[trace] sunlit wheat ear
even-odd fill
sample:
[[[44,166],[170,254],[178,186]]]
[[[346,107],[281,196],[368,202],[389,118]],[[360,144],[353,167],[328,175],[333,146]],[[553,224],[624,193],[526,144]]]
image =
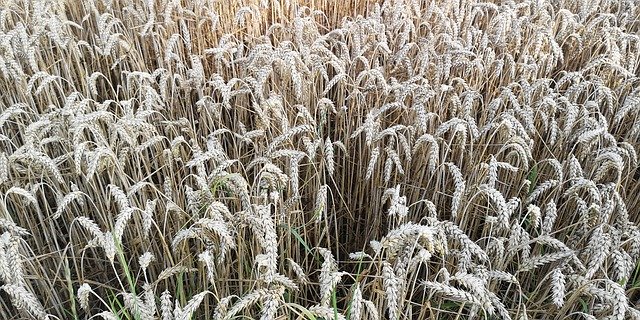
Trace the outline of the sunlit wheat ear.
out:
[[[226,172],[222,172],[221,175],[222,176],[226,175],[228,181],[228,185],[231,189],[240,199],[243,210],[250,210],[251,206],[251,202],[249,192],[249,186],[247,182],[240,174],[234,173],[229,174]]]
[[[609,318],[621,320],[624,319],[628,309],[628,299],[625,293],[624,288],[617,283],[607,279],[603,279],[597,283],[590,283],[580,288],[587,293],[605,302],[608,306],[607,314],[611,314]],[[600,288],[599,285],[604,285],[604,288]]]
[[[81,308],[82,308],[86,311],[89,311],[90,306],[89,305],[89,296],[92,291],[91,287],[86,283],[84,283],[78,288],[77,293],[77,298],[80,304]]]
[[[328,307],[331,295],[332,292],[337,284],[341,282],[341,280],[343,273],[338,271],[338,266],[331,252],[324,248],[316,248],[320,254],[323,258],[323,262],[321,267],[319,279],[320,283],[320,296],[321,298],[320,305]]]
[[[599,155],[594,161],[600,165],[598,167],[592,180],[601,182],[610,171],[614,169],[616,179],[613,181],[617,183],[622,179],[622,173],[625,167],[623,158],[618,154],[614,152],[607,152]]]
[[[549,281],[551,282],[552,298],[553,303],[559,308],[563,306],[565,298],[566,290],[566,283],[565,276],[562,272],[562,268],[556,268],[551,272]]]
[[[491,292],[486,288],[486,281],[483,279],[471,274],[464,272],[458,272],[450,278],[465,288],[475,295],[482,303],[482,307],[487,313],[491,315],[495,313],[495,308],[492,302]]]
[[[404,175],[405,172],[403,168],[402,162],[399,155],[398,154],[393,148],[389,147],[385,148],[386,149],[384,150],[387,155],[387,162],[392,161],[393,165],[393,166],[399,175]],[[390,177],[390,169],[388,174],[385,172],[385,182],[388,182]],[[385,165],[385,170],[386,172],[387,168],[386,162]]]
[[[381,249],[385,249],[387,256],[387,260],[394,260],[408,247],[413,246],[416,242],[433,254],[437,252],[441,254],[445,253],[446,249],[446,244],[441,236],[441,230],[433,226],[419,225],[411,222],[407,222],[388,232],[379,243],[371,242],[372,246],[375,251],[379,251]]]
[[[5,108],[0,115],[0,128],[1,128],[7,124],[11,118],[15,117],[21,114],[26,114],[29,107],[30,106],[25,103],[17,103]]]
[[[237,297],[232,296],[228,296],[220,299],[218,304],[216,306],[213,315],[213,319],[217,320],[222,319],[225,317],[229,310],[229,308],[228,308],[232,301],[232,300]],[[161,319],[164,320],[166,319]]]
[[[38,202],[37,200],[31,192],[27,190],[20,187],[10,187],[5,193],[5,202],[9,194],[14,194],[18,195],[22,197],[30,204],[37,208],[38,208]]]
[[[557,218],[557,209],[556,205],[554,201],[550,201],[546,206],[546,208],[543,221],[541,230],[543,234],[550,234],[553,229],[553,225],[554,225]]]
[[[595,182],[591,180],[583,178],[574,179],[574,183],[564,192],[564,196],[567,197],[577,196],[582,190],[586,191],[586,192],[594,203],[600,205],[602,202],[602,198],[599,190]]]
[[[380,153],[379,146],[378,148],[377,146],[372,149],[369,162],[367,167],[367,171],[365,176],[365,180],[369,180],[372,176],[374,172],[378,157],[379,157]]]
[[[444,284],[435,282],[426,281],[422,283],[426,290],[428,290],[433,293],[447,298],[452,300],[461,302],[465,302],[477,305],[482,305],[481,301],[474,295],[466,291],[461,290],[449,285]]]
[[[97,314],[94,316],[98,316],[105,320],[120,320],[120,319],[117,315],[112,312],[108,311],[104,311],[102,312]]]
[[[354,288],[351,300],[349,318],[355,320],[360,320],[362,316],[364,303],[362,295],[362,292],[360,288],[360,283],[355,283]]]
[[[89,218],[85,217],[79,217],[74,220],[77,222],[84,228],[91,233],[91,234],[94,238],[99,239],[99,243],[103,241],[104,235],[100,228],[94,221]]]
[[[145,284],[143,284],[143,291],[142,295],[143,303],[146,309],[146,313],[151,315],[152,319],[156,319],[155,315],[156,315],[157,311],[156,296],[154,287],[152,285],[145,281]]]
[[[426,155],[429,161],[428,166],[428,172],[433,173],[438,165],[439,153],[440,153],[438,141],[430,134],[424,134],[415,141],[412,152],[415,154],[418,149],[425,143],[429,143]]]
[[[28,150],[28,151],[18,156],[17,157],[18,151],[9,157],[11,162],[15,161],[19,158],[32,165],[39,167],[43,169],[43,171],[47,172],[60,183],[64,183],[64,180],[57,166],[53,160],[47,155],[41,152],[33,150]]]
[[[549,180],[539,184],[529,195],[526,200],[526,203],[532,203],[536,201],[537,199],[541,197],[541,195],[550,190],[556,187],[560,184],[559,180],[552,179],[550,180]]]
[[[103,248],[108,259],[112,263],[114,262],[116,251],[116,245],[114,235],[110,231],[103,233],[98,225],[92,220],[86,217],[77,217],[74,221],[78,222],[81,226],[92,234],[93,238],[89,243],[89,245],[97,245]]]
[[[18,244],[16,239],[6,232],[0,236],[0,278],[3,282],[23,286],[24,282],[22,266],[22,259],[18,250]]]
[[[386,302],[388,313],[389,319],[398,319],[400,297],[399,296],[399,282],[393,269],[389,263],[385,261],[383,264],[383,272],[382,270],[383,282],[386,293]]]
[[[327,138],[324,144],[325,148],[324,149],[325,158],[326,162],[327,170],[330,175],[334,175],[334,148],[330,138]]]
[[[53,214],[52,219],[58,219],[61,215],[73,201],[83,202],[82,201],[81,197],[82,198],[85,194],[79,191],[72,191],[61,199],[58,204],[58,207],[55,213]]]
[[[127,224],[131,218],[134,211],[134,209],[130,207],[122,208],[120,212],[116,217],[115,225],[113,231],[113,235],[117,242],[121,242],[124,234],[124,230]]]
[[[400,187],[398,184],[396,187],[385,190],[382,199],[383,203],[390,199],[390,206],[388,210],[388,215],[397,219],[396,221],[403,222],[408,213],[408,208],[406,202],[407,201],[406,196],[400,196]]]
[[[587,270],[584,276],[588,279],[594,276],[606,259],[611,249],[612,242],[611,235],[604,230],[604,226],[601,225],[593,231],[586,252],[589,258],[587,265]]]
[[[5,153],[3,152],[1,153],[0,154],[0,185],[4,184],[9,178],[10,167],[9,166],[9,161]]]
[[[367,311],[366,313],[369,317],[369,319],[376,320],[380,319],[378,309],[372,301],[368,300],[364,300],[365,311],[366,310]]]
[[[625,251],[626,250],[614,249],[612,254],[613,262],[613,280],[621,284],[626,284],[631,277],[632,273],[634,269],[635,265],[634,261],[630,254]]]
[[[452,219],[456,220],[460,205],[463,199],[462,198],[464,194],[466,186],[466,183],[462,174],[460,170],[454,163],[449,162],[445,163],[451,174],[453,176],[455,189],[453,194],[453,198],[451,204],[451,209]]]
[[[27,92],[32,93],[34,86],[35,88],[35,84],[39,79],[43,79],[42,80],[36,92],[38,92],[41,90],[40,87],[46,85],[46,83],[53,81],[56,77],[47,73],[48,72],[41,71],[32,75],[29,80],[26,87],[27,91]]]
[[[24,287],[19,285],[11,284],[4,284],[6,285],[0,286],[0,290],[4,291],[11,299],[11,303],[19,309],[25,310],[33,317],[37,319],[47,319],[47,314],[44,309],[40,302],[34,294],[30,292]]]
[[[291,156],[289,162],[289,175],[291,184],[291,188],[293,192],[293,198],[299,197],[299,171],[300,161],[305,157],[305,153],[298,153]]]
[[[325,97],[318,100],[317,105],[317,109],[320,113],[320,118],[319,125],[322,126],[326,123],[330,114],[330,113],[337,114],[337,109],[336,111],[335,105],[333,101]],[[320,68],[322,72],[323,70],[326,76],[326,72],[324,68]]]
[[[520,266],[519,271],[525,272],[530,271],[545,265],[564,261],[572,257],[575,253],[571,251],[563,251],[535,256],[524,259],[524,262]]]
[[[4,218],[0,218],[0,228],[10,232],[12,234],[18,236],[25,236],[29,235],[29,234],[28,230],[19,226],[14,222],[10,220]]]
[[[345,316],[339,313],[335,310],[331,308],[324,306],[318,305],[314,305],[309,308],[309,311],[313,314],[323,319],[325,319],[346,320]]]
[[[115,236],[109,231],[108,231],[104,233],[103,243],[101,245],[104,250],[108,260],[113,264],[115,257],[117,249],[117,246]]]
[[[134,315],[134,317],[138,318],[142,320],[149,320],[154,319],[152,311],[145,303],[142,298],[132,293],[124,292],[120,294],[123,298],[125,307]]]
[[[261,298],[262,298],[268,294],[268,290],[264,289],[257,289],[244,296],[229,309],[227,313],[223,315],[222,319],[227,320],[233,319],[235,316],[243,310],[254,305],[259,302]]]
[[[452,222],[448,221],[434,221],[436,222],[429,222],[443,231],[445,235],[450,239],[458,243],[462,250],[471,254],[482,262],[489,262],[489,257],[483,248],[482,248],[472,240],[469,237],[463,230]]]
[[[537,229],[540,225],[542,221],[542,214],[540,209],[541,208],[535,205],[531,204],[527,207],[527,214],[528,214],[532,229]]]
[[[146,272],[147,269],[150,263],[156,259],[154,255],[150,252],[147,251],[140,256],[138,262],[143,271]]]
[[[208,234],[215,234],[217,238],[217,243],[219,243],[218,252],[218,262],[223,262],[230,250],[235,248],[236,246],[232,231],[228,227],[228,226],[224,221],[207,218],[200,218],[194,225],[187,229],[180,230],[173,238],[172,245],[175,251],[179,243],[191,238],[201,239],[208,242],[212,242],[213,238]],[[205,262],[210,260],[204,260]],[[202,257],[207,257],[206,255]]]
[[[308,125],[301,125],[299,126],[293,127],[289,129],[283,134],[275,138],[269,145],[267,150],[267,154],[270,154],[276,150],[274,149],[284,142],[299,134],[305,133],[314,131],[312,127]]]
[[[214,284],[215,282],[215,265],[213,257],[210,251],[206,250],[198,255],[199,260],[204,263],[207,271],[207,276],[209,280],[210,283]]]
[[[321,185],[316,196],[316,199],[314,209],[315,223],[319,223],[328,217],[326,216],[328,208],[328,185]]]
[[[157,200],[153,199],[155,200],[149,200],[145,203],[145,207],[143,211],[141,211],[142,216],[143,234],[144,237],[148,237],[154,222],[154,212],[156,209]]]
[[[160,299],[160,311],[161,319],[164,320],[174,320],[173,313],[173,303],[171,295],[169,291],[167,290],[166,290],[161,294]]]
[[[173,314],[174,320],[187,320],[191,319],[192,314],[197,310],[202,303],[207,294],[212,294],[208,291],[204,291],[195,295],[189,299],[184,307],[180,308],[176,300],[176,305]]]
[[[297,263],[290,258],[286,258],[289,263],[291,269],[296,276],[297,279],[300,284],[303,285],[307,284],[309,281],[305,272],[303,268]]]

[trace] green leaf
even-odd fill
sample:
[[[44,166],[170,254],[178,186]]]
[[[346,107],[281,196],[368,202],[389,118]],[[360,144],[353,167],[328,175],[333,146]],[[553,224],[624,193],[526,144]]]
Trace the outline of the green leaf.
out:
[[[529,172],[527,178],[528,181],[530,181],[529,190],[528,189],[528,194],[531,194],[534,190],[536,186],[538,177],[538,171],[537,164],[532,167],[532,168]]]

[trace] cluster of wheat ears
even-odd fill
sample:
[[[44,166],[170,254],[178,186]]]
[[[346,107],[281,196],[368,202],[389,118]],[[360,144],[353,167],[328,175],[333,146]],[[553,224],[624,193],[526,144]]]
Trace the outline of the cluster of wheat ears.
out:
[[[2,0],[0,4],[0,319],[328,319],[640,319],[640,174],[637,151],[640,146],[640,5],[634,0],[508,0],[484,2],[472,0],[223,1],[209,0]]]

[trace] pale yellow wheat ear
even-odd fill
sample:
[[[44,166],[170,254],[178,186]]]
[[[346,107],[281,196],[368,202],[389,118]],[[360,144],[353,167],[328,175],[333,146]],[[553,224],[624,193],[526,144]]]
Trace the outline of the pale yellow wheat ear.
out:
[[[466,184],[459,168],[453,163],[446,163],[446,167],[448,168],[450,172],[453,177],[455,190],[454,189],[453,197],[451,201],[451,212],[453,219],[456,219],[464,193],[466,188]]]
[[[0,290],[2,290],[10,297],[11,301],[17,308],[27,310],[30,315],[31,316],[37,319],[47,319],[47,314],[45,310],[34,294],[28,291],[25,287],[18,285],[8,284],[4,284],[6,285],[0,286]]]
[[[399,307],[398,305],[399,301],[399,285],[397,277],[390,264],[384,261],[382,274],[383,276],[383,282],[386,292],[386,298],[387,310],[389,319],[398,319]]]
[[[26,229],[19,226],[14,222],[10,220],[4,218],[0,218],[0,227],[4,230],[14,234],[18,236],[25,236],[29,235],[29,233]]]
[[[92,290],[89,284],[84,283],[78,288],[77,293],[77,298],[79,302],[81,307],[85,310],[89,310],[89,303],[90,293],[92,293]]]
[[[68,206],[75,200],[81,204],[84,203],[83,199],[81,198],[85,195],[82,192],[78,191],[72,191],[61,199],[59,201],[58,207],[55,213],[53,214],[52,218],[55,219],[59,218]]]

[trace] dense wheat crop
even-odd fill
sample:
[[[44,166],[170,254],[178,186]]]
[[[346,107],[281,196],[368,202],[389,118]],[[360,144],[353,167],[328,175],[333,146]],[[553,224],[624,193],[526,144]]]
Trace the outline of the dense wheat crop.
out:
[[[640,5],[634,0],[540,0],[479,2],[474,0],[221,1],[211,0],[0,0],[0,319],[372,319],[640,319],[640,174],[637,151],[640,146]]]

